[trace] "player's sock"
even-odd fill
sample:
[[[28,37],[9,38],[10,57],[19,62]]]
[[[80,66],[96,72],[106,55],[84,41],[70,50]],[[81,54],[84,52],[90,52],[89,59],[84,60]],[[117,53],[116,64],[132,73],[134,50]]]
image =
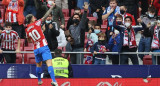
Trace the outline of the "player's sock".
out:
[[[54,74],[54,71],[52,66],[49,66],[48,69],[48,71],[53,82],[56,82]]]
[[[41,67],[36,67],[36,73],[38,77],[38,81],[41,81],[41,77],[42,69]]]

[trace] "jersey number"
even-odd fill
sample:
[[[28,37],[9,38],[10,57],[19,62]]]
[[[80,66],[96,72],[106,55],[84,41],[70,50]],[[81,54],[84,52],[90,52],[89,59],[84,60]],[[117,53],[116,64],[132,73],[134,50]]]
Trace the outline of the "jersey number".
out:
[[[34,41],[39,40],[41,36],[40,35],[37,30],[33,30],[33,31],[29,33],[29,35]]]

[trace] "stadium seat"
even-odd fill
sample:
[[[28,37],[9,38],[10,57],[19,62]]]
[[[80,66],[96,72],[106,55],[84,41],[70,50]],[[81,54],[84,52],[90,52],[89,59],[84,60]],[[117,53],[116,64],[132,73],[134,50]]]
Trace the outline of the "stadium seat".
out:
[[[27,62],[25,63],[30,64],[35,64],[36,63],[35,60],[35,56],[32,52],[32,54],[28,53],[26,56],[27,58]]]
[[[71,15],[72,17],[74,13],[74,9],[72,9],[71,11]],[[85,9],[81,9],[81,13],[83,14],[84,10]],[[89,11],[87,11],[87,16],[89,16]]]
[[[34,47],[34,44],[32,43],[28,43],[28,47]]]
[[[152,56],[150,55],[145,55],[143,58],[143,64],[146,65],[152,65]]]
[[[101,30],[102,32],[106,32],[107,26],[108,25],[101,25]]]
[[[103,20],[103,25],[107,25],[107,20]]]
[[[16,54],[16,63],[21,64],[22,64],[22,61],[23,55],[19,53],[20,54]]]
[[[24,51],[33,51],[34,49],[34,47],[24,47]],[[24,56],[24,63],[27,63],[27,55],[30,53],[25,53]],[[33,53],[32,52],[32,54],[33,54]]]
[[[62,10],[64,17],[68,17],[69,15],[69,10],[67,9],[62,9]]]
[[[68,21],[70,17],[63,17],[65,18],[65,22],[69,22]]]
[[[97,18],[95,17],[87,17],[89,20],[90,22],[92,20],[97,21]]]

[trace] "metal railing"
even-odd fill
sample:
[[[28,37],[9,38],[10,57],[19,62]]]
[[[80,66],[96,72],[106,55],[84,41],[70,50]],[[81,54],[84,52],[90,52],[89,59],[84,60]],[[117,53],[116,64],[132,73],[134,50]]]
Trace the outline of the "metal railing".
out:
[[[121,59],[120,54],[139,54],[150,55],[154,54],[156,57],[156,65],[157,63],[157,56],[160,56],[160,52],[108,52],[100,53],[102,52],[97,52],[97,54],[118,54],[119,56],[119,64],[120,62],[120,57]],[[80,54],[80,58],[82,54],[93,54],[90,52],[61,52],[64,54]],[[22,54],[29,53],[35,53],[32,51],[21,51],[20,53]],[[14,51],[3,51],[3,53],[17,53]],[[23,64],[22,62],[23,65],[24,63],[24,56],[22,59]],[[80,59],[80,64],[81,62],[81,57]],[[55,52],[50,52],[53,53]]]

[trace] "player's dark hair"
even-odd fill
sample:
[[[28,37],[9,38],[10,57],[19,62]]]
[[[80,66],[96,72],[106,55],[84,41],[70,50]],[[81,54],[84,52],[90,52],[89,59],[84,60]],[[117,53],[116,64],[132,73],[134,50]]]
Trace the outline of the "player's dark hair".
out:
[[[30,24],[31,20],[33,16],[33,14],[28,14],[26,17],[25,22],[26,24]]]

